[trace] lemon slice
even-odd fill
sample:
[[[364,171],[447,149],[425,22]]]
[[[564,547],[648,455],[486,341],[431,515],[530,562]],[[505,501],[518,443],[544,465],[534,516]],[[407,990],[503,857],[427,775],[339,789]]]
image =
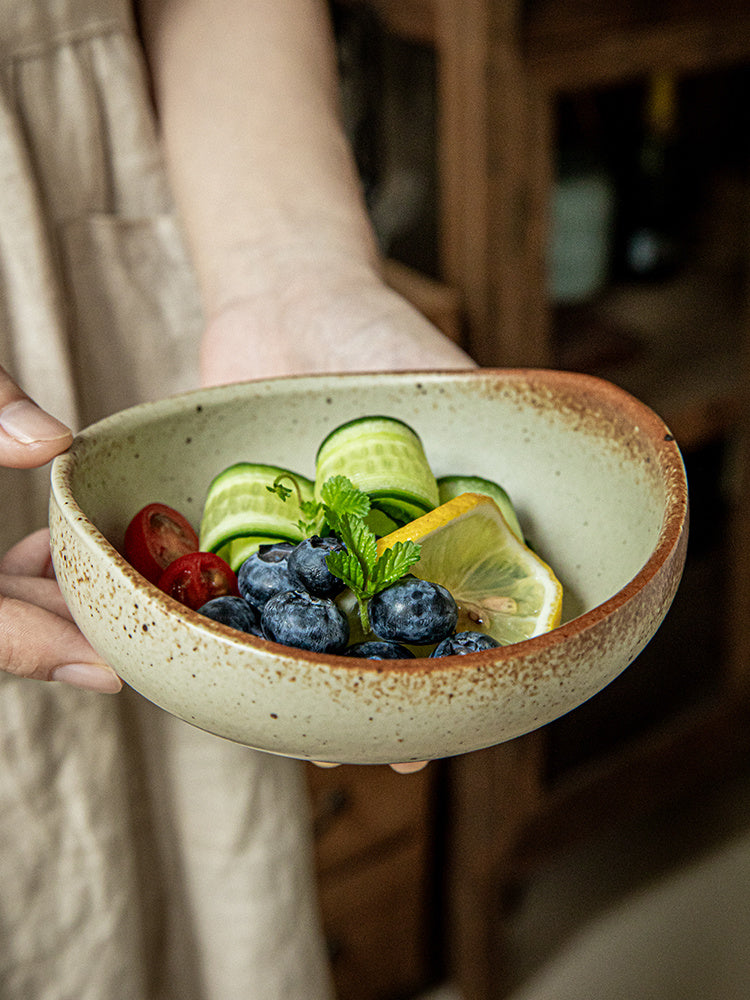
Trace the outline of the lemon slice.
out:
[[[400,541],[411,540],[421,545],[419,562],[410,569],[414,575],[443,585],[450,591],[459,606],[459,621],[456,631],[471,630],[487,632],[503,645],[522,641],[549,631],[561,623],[562,586],[548,565],[516,538],[496,503],[489,497],[474,493],[464,493],[379,540],[378,554]]]

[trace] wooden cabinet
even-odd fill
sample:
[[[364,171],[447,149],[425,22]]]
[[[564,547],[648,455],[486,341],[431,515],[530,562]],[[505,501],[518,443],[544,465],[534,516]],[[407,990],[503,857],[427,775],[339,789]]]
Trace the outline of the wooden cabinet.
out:
[[[437,770],[427,769],[412,776],[400,776],[387,767],[344,767],[325,769],[309,766],[309,775],[316,840],[316,857],[323,921],[339,1000],[393,1000],[414,995],[436,979],[439,960],[435,953],[437,936],[435,931],[436,811]]]
[[[592,359],[565,340],[547,293],[548,209],[555,179],[556,113],[560,96],[635,81],[660,67],[695,75],[750,63],[750,0],[715,7],[691,0],[629,5],[595,0],[367,0],[388,32],[434,50],[436,66],[439,274],[426,281],[396,264],[394,282],[486,366],[585,366],[617,382],[652,406],[669,424],[696,474],[717,448],[723,453],[715,472],[704,472],[701,482],[731,476],[732,490],[694,505],[695,538],[702,523],[721,518],[716,535],[690,549],[684,586],[657,639],[613,687],[557,724],[500,747],[447,762],[417,786],[414,779],[376,779],[368,768],[348,772],[346,795],[377,811],[379,818],[333,821],[320,846],[324,901],[332,927],[371,920],[367,934],[350,943],[360,969],[392,947],[393,964],[410,971],[399,985],[381,965],[382,988],[353,971],[342,974],[342,1000],[383,1000],[430,976],[424,934],[446,950],[448,972],[458,983],[464,1000],[489,1000],[503,996],[502,924],[506,892],[554,850],[639,809],[647,810],[670,795],[692,794],[726,774],[750,750],[750,312],[748,306],[750,247],[750,176],[741,187],[728,238],[739,242],[741,267],[728,289],[716,268],[698,269],[661,288],[612,287],[583,321],[632,328],[644,323],[646,349],[630,363],[613,366]],[[443,894],[442,925],[419,922],[435,884]],[[389,943],[388,915],[396,914],[416,950],[405,956],[403,935]],[[339,786],[336,771],[315,778],[318,805]],[[437,834],[445,840],[444,864],[437,869],[429,846]],[[433,781],[447,809],[438,816],[426,786]],[[686,696],[680,668],[697,677]],[[390,832],[381,826],[381,807],[394,821]],[[354,824],[364,837],[348,852]],[[371,892],[372,906],[356,909]],[[684,322],[665,322],[678,311]]]

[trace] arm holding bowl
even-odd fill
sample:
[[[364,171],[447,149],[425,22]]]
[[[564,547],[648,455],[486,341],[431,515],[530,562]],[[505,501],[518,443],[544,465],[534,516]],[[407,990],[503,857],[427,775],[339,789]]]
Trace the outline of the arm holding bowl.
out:
[[[192,0],[142,0],[145,35],[170,180],[198,276],[206,320],[201,372],[205,384],[298,373],[468,367],[472,360],[384,282],[349,143],[340,122],[335,58],[326,4],[318,0]]]

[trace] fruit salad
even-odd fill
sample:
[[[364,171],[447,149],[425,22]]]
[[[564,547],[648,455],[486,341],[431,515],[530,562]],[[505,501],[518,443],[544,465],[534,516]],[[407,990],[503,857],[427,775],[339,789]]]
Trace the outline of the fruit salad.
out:
[[[239,462],[222,471],[209,486],[198,534],[180,513],[156,501],[137,513],[126,530],[124,555],[139,572],[181,603],[226,626],[291,647],[376,660],[463,655],[531,638],[559,625],[563,590],[550,567],[527,546],[513,504],[501,485],[477,475],[434,476],[418,434],[404,422],[389,416],[365,416],[338,426],[323,440],[317,452],[315,480],[280,466]]]

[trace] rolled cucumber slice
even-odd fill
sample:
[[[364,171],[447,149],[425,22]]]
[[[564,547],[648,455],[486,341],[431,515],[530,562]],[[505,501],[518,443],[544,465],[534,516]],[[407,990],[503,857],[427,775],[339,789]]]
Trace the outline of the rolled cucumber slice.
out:
[[[268,490],[278,476],[284,475],[297,482],[303,502],[313,499],[313,483],[308,478],[279,466],[241,462],[224,469],[210,484],[204,508],[199,535],[199,544],[203,551],[216,551],[234,539],[256,536],[269,536],[275,539],[301,541],[303,535],[298,523],[302,516],[296,489],[285,501]]]
[[[495,501],[510,528],[519,541],[524,542],[523,533],[513,505],[508,494],[502,486],[495,482],[478,476],[470,476],[450,475],[438,478],[439,501],[441,505],[464,493],[471,492],[488,496]]]
[[[376,507],[372,507],[365,519],[365,523],[375,534],[379,538],[389,534],[403,526],[402,521],[396,521],[381,510]]]
[[[385,496],[393,500],[399,499],[420,509],[423,514],[438,505],[437,483],[427,460],[420,438],[412,428],[397,418],[376,415],[361,417],[343,424],[331,431],[321,444],[317,454],[315,489],[318,498],[323,483],[332,476],[345,475],[360,489],[372,497]]]
[[[399,497],[394,497],[387,495],[371,494],[371,501],[372,509],[384,513],[398,528],[420,517],[429,512],[419,505],[410,503]]]

